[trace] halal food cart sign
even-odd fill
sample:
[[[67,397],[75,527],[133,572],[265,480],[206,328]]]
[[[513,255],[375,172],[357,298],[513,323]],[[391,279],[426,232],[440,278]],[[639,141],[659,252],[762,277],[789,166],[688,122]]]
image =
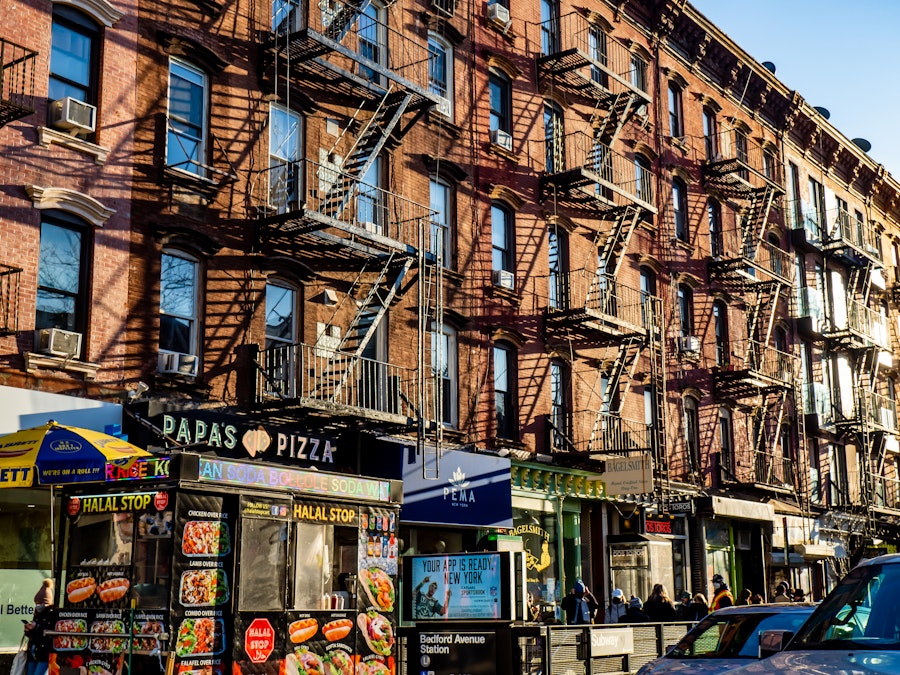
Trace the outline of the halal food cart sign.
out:
[[[262,618],[255,618],[250,624],[246,630],[244,644],[246,653],[251,662],[256,663],[261,663],[266,662],[274,649],[275,633],[273,628],[268,619]]]
[[[257,464],[250,464],[200,456],[199,461],[199,470],[198,479],[202,482],[224,483],[252,487],[287,489],[298,493],[385,502],[390,502],[390,481],[346,475],[333,474]]]

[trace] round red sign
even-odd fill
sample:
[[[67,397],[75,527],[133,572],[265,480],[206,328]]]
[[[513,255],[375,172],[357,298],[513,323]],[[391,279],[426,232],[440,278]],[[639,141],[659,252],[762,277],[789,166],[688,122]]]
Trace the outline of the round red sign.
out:
[[[275,632],[269,620],[264,618],[256,618],[250,623],[245,632],[244,647],[245,651],[251,662],[256,663],[261,663],[266,661],[271,654],[274,648]]]
[[[165,510],[168,505],[169,498],[167,492],[160,491],[155,494],[153,500],[154,506],[157,511],[161,512]]]
[[[80,499],[77,497],[73,497],[69,499],[67,506],[67,512],[69,516],[74,517],[79,513],[81,505]]]

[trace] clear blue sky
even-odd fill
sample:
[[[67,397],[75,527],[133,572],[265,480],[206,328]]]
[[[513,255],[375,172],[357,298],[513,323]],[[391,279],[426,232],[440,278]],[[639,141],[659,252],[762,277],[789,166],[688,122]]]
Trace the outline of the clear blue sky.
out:
[[[884,165],[894,178],[900,179],[900,17],[900,0],[688,0],[691,4],[759,62],[772,61],[777,67],[776,77],[786,86],[797,91],[811,105],[827,108],[831,114],[829,121],[849,139],[861,137],[871,141],[870,157]]]

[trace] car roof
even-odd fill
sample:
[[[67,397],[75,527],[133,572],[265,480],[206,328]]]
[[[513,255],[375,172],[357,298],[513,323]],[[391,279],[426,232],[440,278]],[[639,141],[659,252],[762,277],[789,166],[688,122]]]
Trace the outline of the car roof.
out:
[[[750,605],[732,606],[717,610],[708,616],[727,616],[733,614],[777,613],[810,612],[815,609],[818,603],[808,602],[788,602],[783,603],[771,603]],[[897,560],[900,561],[900,555]]]
[[[892,554],[887,554],[863,561],[864,562],[859,563],[858,567],[866,566],[876,564],[900,564],[900,553],[896,553]]]

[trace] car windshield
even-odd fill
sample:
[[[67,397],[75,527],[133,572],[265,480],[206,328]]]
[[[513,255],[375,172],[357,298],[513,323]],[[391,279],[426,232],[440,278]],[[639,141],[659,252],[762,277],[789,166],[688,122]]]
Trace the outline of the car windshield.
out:
[[[900,649],[900,564],[874,564],[858,567],[845,577],[820,606],[789,646],[788,650],[849,649]]]
[[[812,607],[808,612],[764,612],[719,614],[707,617],[686,635],[668,655],[673,658],[758,658],[759,640],[760,632],[766,630],[786,630],[797,631],[812,611]]]

